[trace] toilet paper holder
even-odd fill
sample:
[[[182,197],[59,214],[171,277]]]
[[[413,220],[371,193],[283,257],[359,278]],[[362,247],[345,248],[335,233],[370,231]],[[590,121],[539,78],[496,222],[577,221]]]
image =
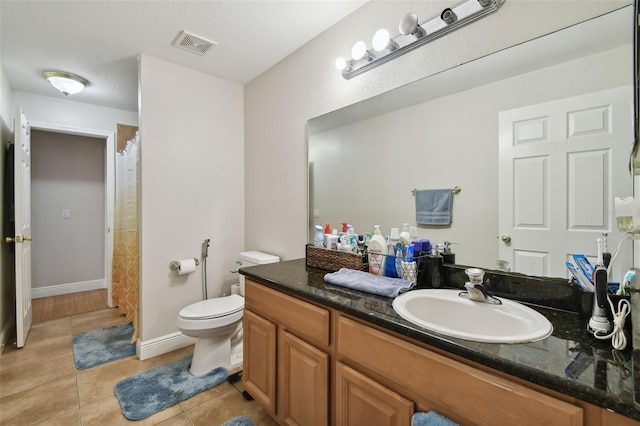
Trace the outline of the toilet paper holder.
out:
[[[177,271],[179,268],[180,263],[179,262],[174,260],[175,261],[171,261],[169,265],[169,269],[172,271]],[[199,265],[199,261],[197,258],[193,258],[194,262],[195,260],[195,265],[197,266]]]

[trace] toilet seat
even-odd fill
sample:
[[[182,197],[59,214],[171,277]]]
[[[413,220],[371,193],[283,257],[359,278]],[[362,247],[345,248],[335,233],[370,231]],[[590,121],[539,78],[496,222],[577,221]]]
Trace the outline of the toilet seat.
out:
[[[241,311],[244,309],[244,298],[236,294],[233,294],[229,296],[214,298],[194,303],[182,309],[179,313],[180,317],[187,320],[201,320],[217,318],[228,316]]]

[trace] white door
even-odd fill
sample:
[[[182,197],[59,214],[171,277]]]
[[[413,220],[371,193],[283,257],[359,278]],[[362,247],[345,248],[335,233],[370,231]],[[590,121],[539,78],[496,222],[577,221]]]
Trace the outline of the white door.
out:
[[[541,276],[568,277],[565,264],[572,254],[586,254],[593,262],[597,254],[597,239],[607,232],[608,250],[613,253],[622,234],[617,230],[614,209],[614,198],[633,195],[631,178],[627,165],[633,139],[632,131],[633,91],[631,87],[622,87],[501,112],[499,118],[499,258],[508,261],[512,271]],[[612,278],[621,280],[620,274],[632,265],[631,242],[625,245],[614,264]]]
[[[15,209],[15,235],[13,239],[15,246],[16,311],[17,335],[17,347],[24,347],[32,322],[31,269],[31,229],[30,156],[31,151],[30,142],[30,129],[29,124],[22,110],[18,110],[16,116],[14,127],[15,137],[14,179]]]

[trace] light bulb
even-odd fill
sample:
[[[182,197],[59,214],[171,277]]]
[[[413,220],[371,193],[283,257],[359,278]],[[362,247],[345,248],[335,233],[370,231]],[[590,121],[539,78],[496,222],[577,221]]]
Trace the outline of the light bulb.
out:
[[[347,65],[347,61],[344,58],[340,57],[336,59],[335,64],[336,68],[341,71],[345,69]]]
[[[377,51],[381,51],[385,49],[388,45],[390,40],[389,32],[385,29],[380,29],[374,34],[372,41],[373,48]]]
[[[367,57],[367,49],[366,44],[362,41],[358,41],[353,45],[351,53],[354,60],[358,60],[363,59],[366,55]]]
[[[411,34],[418,38],[422,37],[424,35],[424,31],[418,22],[418,16],[414,13],[407,13],[402,19],[399,24],[399,32],[404,35]]]
[[[396,42],[390,39],[389,32],[385,29],[379,29],[375,34],[372,40],[372,44],[374,49],[379,52],[384,50],[388,48],[391,52],[392,51],[399,47]]]

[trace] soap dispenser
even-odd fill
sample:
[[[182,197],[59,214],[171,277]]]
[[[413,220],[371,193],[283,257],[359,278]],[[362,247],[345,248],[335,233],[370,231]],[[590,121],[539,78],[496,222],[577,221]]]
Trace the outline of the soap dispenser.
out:
[[[451,244],[456,244],[450,241],[444,241],[444,246],[442,252],[442,254],[443,262],[447,264],[455,264],[455,255],[452,251],[451,248]]]
[[[381,234],[379,225],[374,225],[374,232],[368,245],[369,261],[369,272],[378,275],[384,275],[384,260],[387,253],[387,246],[386,241],[382,234]]]

